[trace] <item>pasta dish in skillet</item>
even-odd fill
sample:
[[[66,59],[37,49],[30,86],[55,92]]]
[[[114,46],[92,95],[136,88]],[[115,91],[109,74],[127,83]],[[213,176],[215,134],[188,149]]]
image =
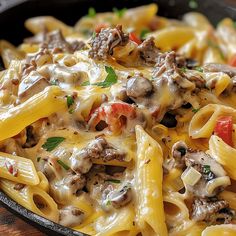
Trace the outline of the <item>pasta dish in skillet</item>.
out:
[[[113,9],[113,12],[96,13],[95,9],[90,8],[87,16],[80,19],[73,28],[50,16],[30,18],[25,23],[26,28],[35,35],[16,47],[4,40],[0,40],[0,50],[5,69],[0,72],[0,189],[17,202],[26,208],[50,220],[90,235],[115,236],[167,236],[190,236],[236,235],[235,215],[236,207],[236,23],[228,18],[224,19],[214,28],[204,15],[194,12],[186,13],[180,21],[157,16],[157,5],[152,4],[131,9]]]

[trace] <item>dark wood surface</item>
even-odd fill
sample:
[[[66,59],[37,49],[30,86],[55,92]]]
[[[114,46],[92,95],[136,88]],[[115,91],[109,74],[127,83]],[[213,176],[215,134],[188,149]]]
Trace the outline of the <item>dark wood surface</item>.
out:
[[[47,235],[43,233],[39,231],[39,230],[32,226],[28,223],[21,219],[17,216],[13,214],[8,210],[0,203],[0,235],[3,236],[45,236]]]

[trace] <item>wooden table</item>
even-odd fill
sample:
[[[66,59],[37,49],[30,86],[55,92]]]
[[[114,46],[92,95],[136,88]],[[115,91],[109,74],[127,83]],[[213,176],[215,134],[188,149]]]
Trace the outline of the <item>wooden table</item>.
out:
[[[45,236],[47,235],[43,233],[39,231],[39,230],[27,223],[23,220],[11,213],[10,211],[3,207],[1,203],[0,204],[0,235],[3,236]]]

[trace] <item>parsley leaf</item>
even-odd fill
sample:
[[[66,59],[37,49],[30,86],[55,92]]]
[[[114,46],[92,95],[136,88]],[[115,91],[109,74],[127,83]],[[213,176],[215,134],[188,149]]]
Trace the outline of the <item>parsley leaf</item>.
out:
[[[88,10],[88,15],[87,16],[91,18],[95,17],[96,15],[96,10],[92,7],[91,6]]]
[[[187,68],[185,67],[183,67],[181,68],[180,69],[181,72],[186,72],[187,70]]]
[[[151,31],[148,29],[143,29],[140,34],[140,37],[142,40],[145,39],[146,35],[147,34]]]
[[[74,100],[72,96],[70,95],[68,95],[67,98],[67,106],[68,108],[72,105],[74,104]]]
[[[59,82],[56,80],[52,80],[54,81],[50,81],[51,86],[52,85],[56,85],[55,86],[59,85]]]
[[[190,0],[189,3],[189,8],[194,9],[198,8],[198,4],[196,0]]]
[[[113,11],[119,18],[123,17],[123,16],[127,10],[127,8],[117,9],[118,8],[113,8]]]
[[[193,114],[194,113],[197,113],[200,109],[201,108],[195,109],[196,108],[192,109]]]
[[[201,67],[195,67],[194,70],[196,70],[200,72],[203,72],[203,68]]]
[[[233,23],[235,30],[236,28],[236,21],[234,21]]]
[[[81,86],[85,86],[90,85],[90,82],[88,81],[84,81],[81,85]]]
[[[71,115],[74,111],[74,109],[72,108],[71,109],[70,107],[69,112]]]
[[[108,179],[104,181],[108,182],[115,183],[117,184],[122,182],[121,181],[117,179]]]
[[[46,142],[41,146],[47,151],[51,151],[56,148],[59,144],[65,140],[65,138],[63,137],[51,137],[47,139]]]
[[[117,76],[113,68],[111,67],[105,66],[105,69],[107,73],[107,75],[104,81],[103,82],[99,82],[91,84],[90,85],[89,81],[86,81],[81,84],[81,86],[94,85],[99,86],[103,88],[109,87],[117,82]]]
[[[204,174],[208,174],[211,170],[209,165],[203,165],[203,172]]]
[[[71,168],[69,166],[62,161],[58,159],[57,162],[58,164],[62,166],[65,170],[69,170]]]

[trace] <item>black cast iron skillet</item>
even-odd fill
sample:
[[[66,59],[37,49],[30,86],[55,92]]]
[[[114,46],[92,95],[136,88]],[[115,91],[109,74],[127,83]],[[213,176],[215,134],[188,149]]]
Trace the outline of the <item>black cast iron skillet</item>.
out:
[[[189,6],[189,0],[156,0],[152,1],[148,0],[86,0],[0,0],[0,38],[6,39],[15,44],[20,44],[25,37],[30,36],[30,33],[25,30],[23,25],[25,20],[30,17],[42,15],[52,15],[69,24],[74,25],[77,20],[82,16],[86,14],[89,7],[93,7],[98,11],[109,11],[114,7],[121,8],[125,7],[128,8],[136,6],[143,5],[153,2],[158,3],[159,7],[158,14],[172,18],[180,18],[185,13],[192,10]],[[62,226],[37,215],[21,206],[0,191],[0,200],[7,208],[35,226],[48,235],[59,235],[84,236],[86,235]],[[194,9],[206,15],[215,26],[223,17],[230,17],[236,20],[236,0],[197,0],[198,4],[198,8]]]

